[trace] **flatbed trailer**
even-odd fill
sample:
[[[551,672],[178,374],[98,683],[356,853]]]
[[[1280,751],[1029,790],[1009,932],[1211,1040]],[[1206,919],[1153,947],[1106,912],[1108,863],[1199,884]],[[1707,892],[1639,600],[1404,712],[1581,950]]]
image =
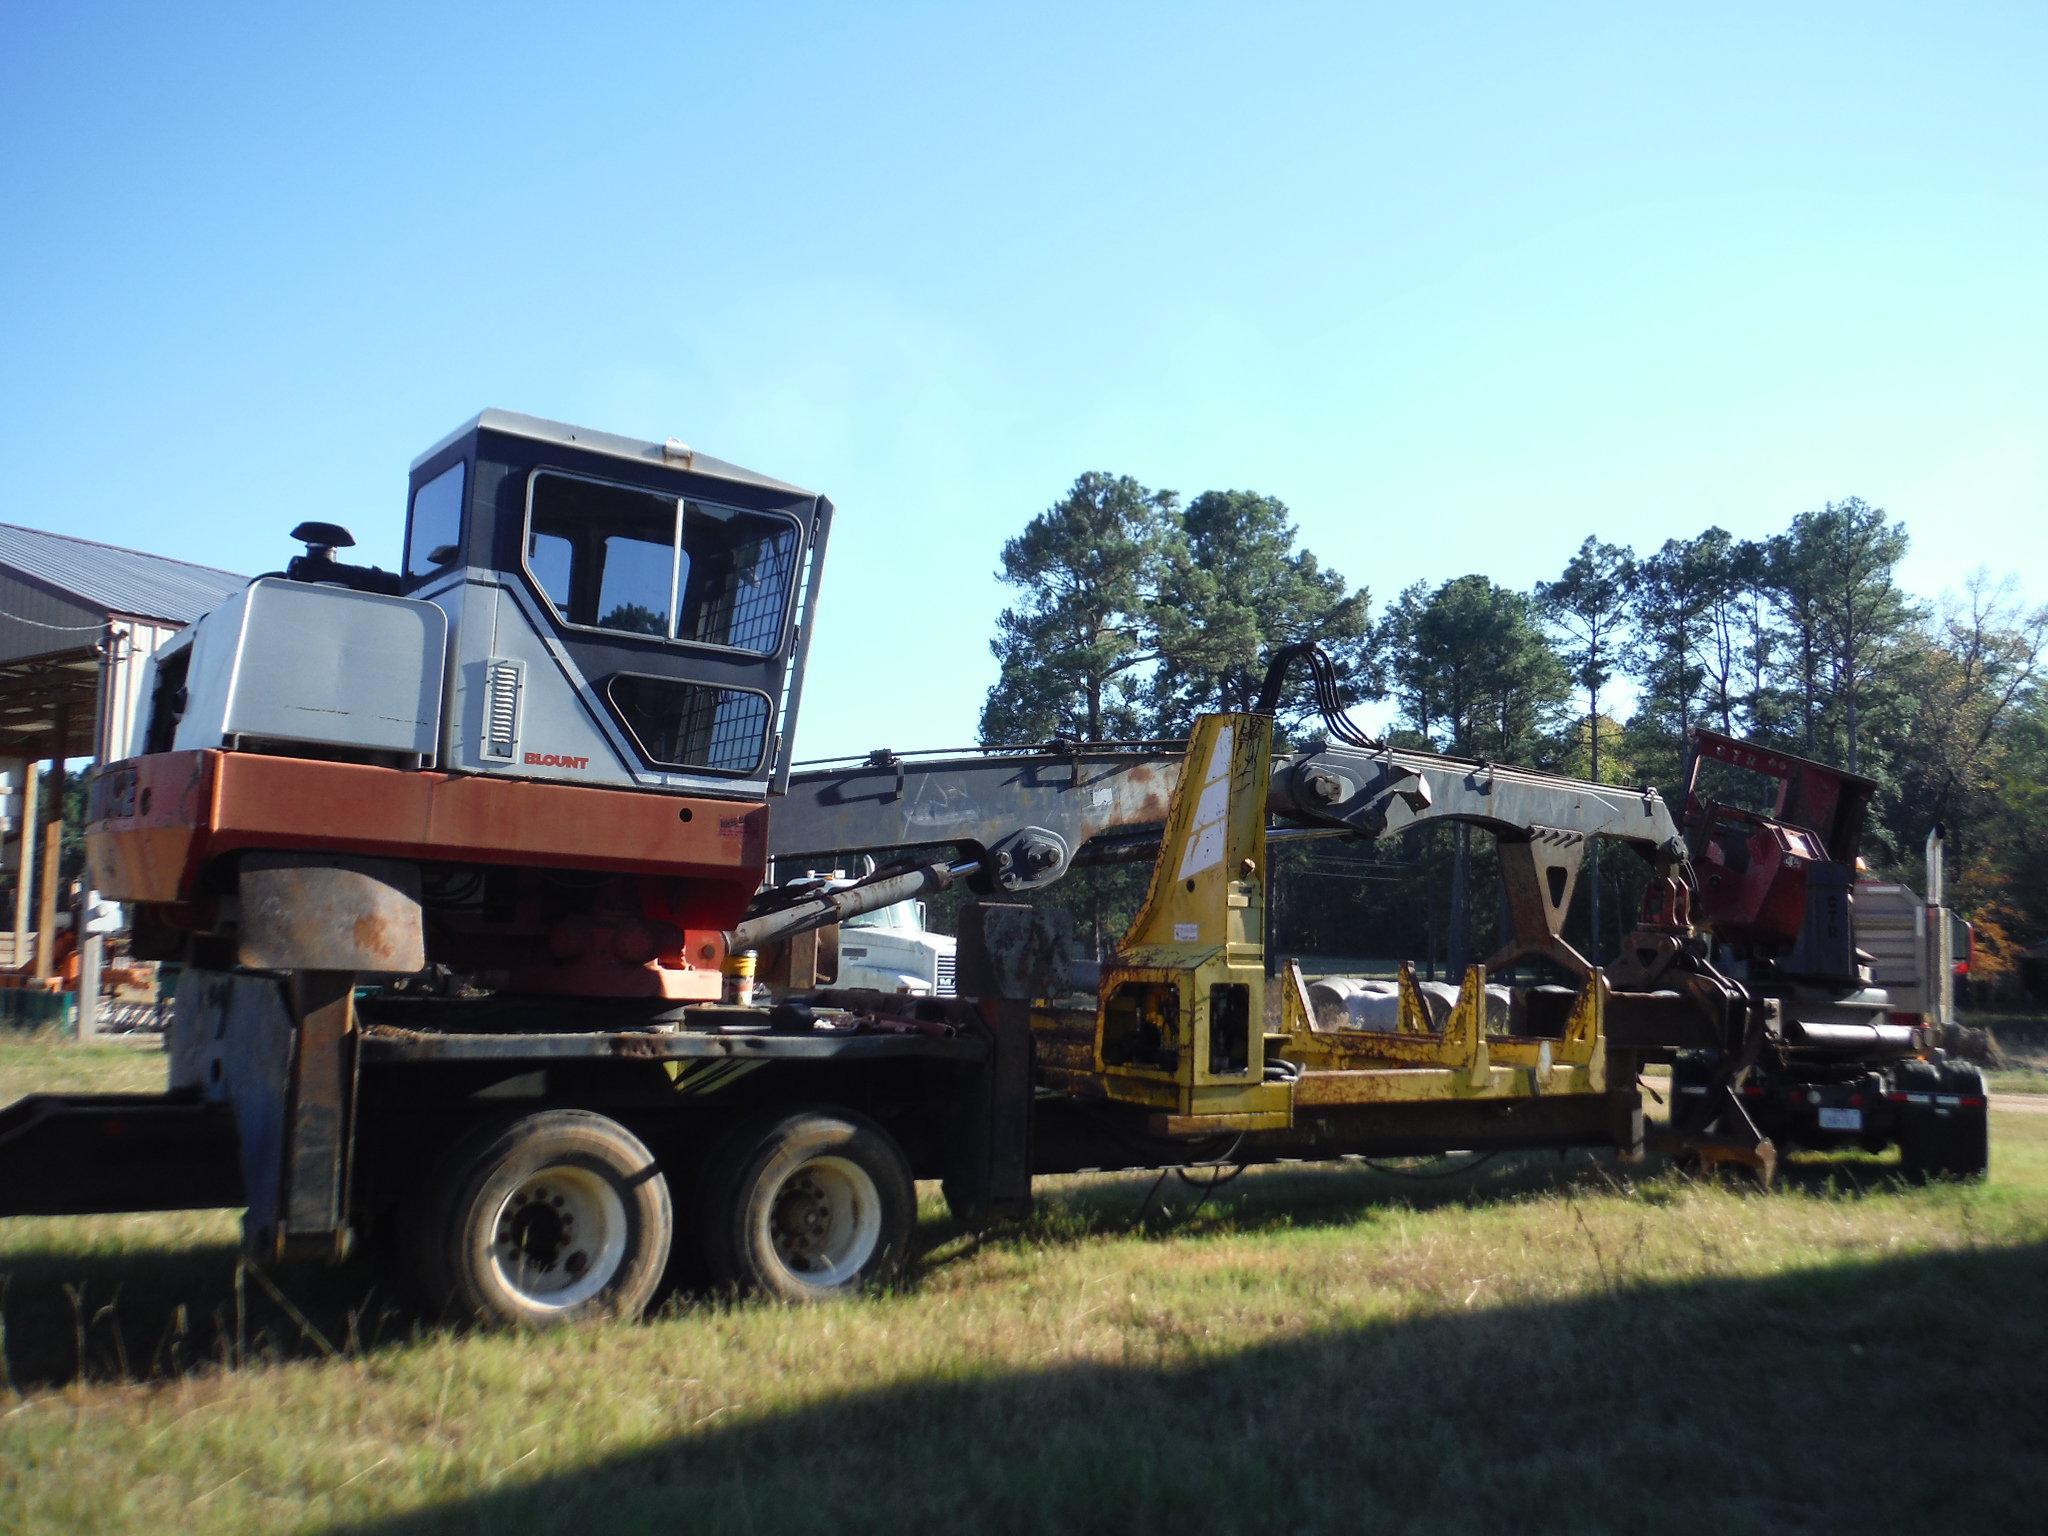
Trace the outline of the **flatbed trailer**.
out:
[[[162,1094],[32,1095],[0,1111],[0,1214],[37,1215],[243,1207],[248,1250],[258,1261],[339,1260],[366,1246],[396,1265],[424,1298],[504,1321],[540,1323],[584,1311],[582,1295],[506,1270],[503,1287],[437,1296],[431,1274],[485,1214],[435,1238],[417,1235],[417,1205],[480,1170],[463,1162],[481,1131],[515,1132],[566,1115],[602,1117],[620,1149],[604,1177],[664,1183],[671,1208],[655,1236],[683,1262],[725,1252],[709,1278],[802,1299],[825,1289],[800,1259],[749,1267],[710,1241],[706,1226],[721,1218],[713,1170],[786,1139],[791,1121],[872,1134],[848,1209],[886,1200],[893,1180],[937,1180],[969,1221],[1026,1213],[1036,1177],[1079,1171],[1549,1147],[1641,1148],[1642,1100],[1634,1085],[1548,1096],[1406,1097],[1396,1082],[1367,1097],[1354,1073],[1307,1070],[1280,1088],[1295,1106],[1287,1113],[1174,1117],[1072,1089],[1070,1076],[1036,1068],[1040,1036],[1018,1004],[929,1003],[898,1012],[889,1000],[845,998],[847,1026],[823,1031],[806,1015],[730,1026],[510,1032],[465,1027],[462,1004],[401,1023],[364,999],[341,1050],[323,1064],[275,977],[192,972],[183,985],[170,1032],[172,1085]],[[894,1210],[866,1248],[850,1234],[822,1268],[893,1273],[908,1238],[909,1209]],[[575,1235],[509,1235],[527,1264],[544,1271],[573,1261]],[[651,1297],[654,1274],[618,1289],[606,1310],[627,1310]],[[1430,1069],[1401,1068],[1421,1089]]]
[[[260,1260],[339,1259],[364,1246],[398,1266],[428,1303],[502,1322],[533,1324],[643,1308],[674,1260],[713,1282],[802,1299],[896,1274],[908,1253],[916,1179],[939,1180],[957,1213],[973,1223],[1028,1210],[1036,1177],[1082,1170],[1425,1154],[1457,1149],[1603,1147],[1638,1156],[1645,1138],[1638,1061],[1741,1023],[1741,1011],[1703,1012],[1669,988],[1622,995],[1595,969],[1575,988],[1525,988],[1504,1017],[1501,990],[1474,966],[1446,1015],[1404,971],[1383,1029],[1317,1017],[1298,969],[1267,978],[1264,927],[1271,718],[1249,713],[1204,719],[1173,782],[1146,907],[1088,995],[1041,910],[982,901],[964,906],[957,999],[815,990],[765,1006],[534,996],[440,997],[359,984],[354,973],[191,968],[181,978],[168,1032],[168,1089],[160,1095],[37,1096],[0,1113],[0,1214],[241,1205],[248,1250]]]

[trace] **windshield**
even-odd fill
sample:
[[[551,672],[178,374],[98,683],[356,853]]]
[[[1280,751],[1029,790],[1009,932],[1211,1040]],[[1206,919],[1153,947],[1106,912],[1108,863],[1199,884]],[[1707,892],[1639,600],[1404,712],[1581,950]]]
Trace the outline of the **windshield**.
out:
[[[860,914],[847,920],[843,926],[847,928],[890,929],[914,932],[918,926],[913,901],[904,901],[890,906]]]
[[[780,643],[799,539],[799,525],[788,516],[749,512],[541,470],[533,476],[525,552],[529,572],[559,618],[577,626],[684,641],[767,655]]]

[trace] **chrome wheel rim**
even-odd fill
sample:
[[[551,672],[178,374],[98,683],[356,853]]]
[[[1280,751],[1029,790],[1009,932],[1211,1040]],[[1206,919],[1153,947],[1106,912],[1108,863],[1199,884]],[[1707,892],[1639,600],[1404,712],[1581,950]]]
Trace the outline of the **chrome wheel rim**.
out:
[[[589,1169],[557,1165],[527,1174],[503,1199],[491,1225],[490,1266],[497,1281],[527,1307],[546,1312],[566,1311],[587,1303],[615,1279],[623,1263],[627,1245],[627,1220],[624,1202],[611,1182]]]
[[[873,1258],[879,1244],[882,1224],[880,1192],[868,1171],[850,1160],[832,1155],[809,1159],[788,1172],[763,1201],[759,1235],[794,1280],[820,1290],[843,1287],[854,1281]]]

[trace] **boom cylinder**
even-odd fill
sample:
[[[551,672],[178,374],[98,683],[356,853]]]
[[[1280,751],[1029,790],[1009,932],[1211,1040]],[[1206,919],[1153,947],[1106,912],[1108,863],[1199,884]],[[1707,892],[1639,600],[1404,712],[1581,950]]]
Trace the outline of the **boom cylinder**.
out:
[[[728,950],[735,953],[896,904],[931,892],[942,891],[980,868],[980,860],[955,863],[933,863],[905,871],[885,874],[836,890],[819,891],[788,906],[744,920],[729,935]]]

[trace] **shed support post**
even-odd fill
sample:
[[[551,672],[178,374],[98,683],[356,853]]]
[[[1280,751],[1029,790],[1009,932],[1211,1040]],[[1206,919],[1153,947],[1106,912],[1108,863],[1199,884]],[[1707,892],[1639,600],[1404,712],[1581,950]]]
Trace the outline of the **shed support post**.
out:
[[[69,722],[68,711],[60,707],[55,712],[52,753],[49,763],[49,803],[46,809],[41,852],[42,876],[38,907],[38,931],[34,976],[39,983],[49,980],[54,973],[54,963],[57,887],[59,879],[65,796],[64,791],[63,754]]]
[[[89,1041],[98,1035],[99,994],[101,983],[104,939],[98,933],[82,933],[87,913],[82,906],[74,920],[82,934],[79,947],[80,971],[77,1002],[78,1035],[79,1041]]]
[[[20,762],[21,792],[20,822],[18,827],[19,849],[13,933],[13,965],[18,971],[25,964],[31,921],[34,860],[38,807],[39,765],[34,760],[25,758]]]

